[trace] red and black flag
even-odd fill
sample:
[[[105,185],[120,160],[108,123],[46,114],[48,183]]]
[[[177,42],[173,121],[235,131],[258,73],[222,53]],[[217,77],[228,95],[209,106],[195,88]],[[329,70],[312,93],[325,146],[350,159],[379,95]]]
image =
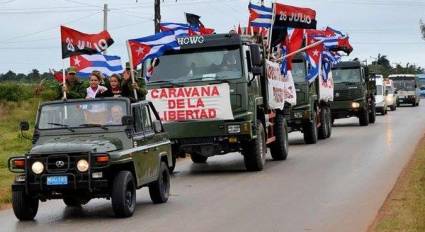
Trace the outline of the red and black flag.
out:
[[[107,31],[103,31],[97,34],[86,34],[64,26],[61,26],[61,36],[62,54],[62,58],[66,58],[72,56],[84,54],[88,55],[101,53],[101,52],[106,50],[110,46],[113,44],[113,40],[110,35]]]
[[[202,22],[200,20],[200,16],[190,13],[185,13],[187,22],[189,24],[190,28],[190,29],[194,34],[207,35],[213,34],[215,30],[211,28],[206,28]]]
[[[316,14],[315,10],[308,8],[303,8],[276,3],[274,4],[275,10],[275,15],[274,26],[277,27],[302,28],[307,29],[315,29],[317,24],[316,18]]]

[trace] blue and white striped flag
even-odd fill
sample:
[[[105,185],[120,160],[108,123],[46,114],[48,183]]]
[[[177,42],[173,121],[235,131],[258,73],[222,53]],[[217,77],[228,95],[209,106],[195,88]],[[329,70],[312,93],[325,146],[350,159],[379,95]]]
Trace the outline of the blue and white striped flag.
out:
[[[74,66],[77,70],[77,75],[80,77],[85,77],[85,78],[89,77],[91,72],[95,70],[100,71],[103,75],[107,76],[111,76],[113,74],[119,74],[123,72],[123,67],[121,62],[121,58],[118,56],[112,56],[97,54],[93,55],[82,55],[74,56],[70,58],[70,62],[71,66]]]
[[[250,3],[248,8],[249,8],[250,15],[249,18],[250,26],[257,27],[267,28],[271,28],[272,21],[273,9],[268,7],[255,5]]]

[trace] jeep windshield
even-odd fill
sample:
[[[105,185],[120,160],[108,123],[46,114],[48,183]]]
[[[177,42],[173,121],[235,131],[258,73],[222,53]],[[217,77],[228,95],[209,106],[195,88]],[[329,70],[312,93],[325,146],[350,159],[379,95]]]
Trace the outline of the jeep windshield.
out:
[[[37,123],[38,123],[38,129],[67,129],[73,131],[73,128],[87,128],[98,127],[104,129],[108,126],[121,126],[122,124],[121,120],[123,116],[127,115],[127,101],[109,100],[110,101],[102,100],[86,100],[88,101],[68,102],[63,102],[43,105],[40,110]]]
[[[220,48],[196,49],[192,49],[169,52],[159,58],[159,64],[155,67],[152,75],[150,79],[150,83],[180,83],[194,81],[205,81],[231,79],[236,79],[242,77],[242,72],[241,55],[239,47],[218,47]],[[145,63],[144,76],[150,69],[150,59]]]
[[[360,69],[358,68],[335,68],[337,69],[332,69],[332,73],[333,79],[335,84],[348,83],[357,83],[361,82],[361,76]]]
[[[404,77],[406,78],[389,78],[393,80],[394,86],[395,89],[399,90],[414,91],[415,89],[415,84],[416,82],[414,78],[410,78]]]

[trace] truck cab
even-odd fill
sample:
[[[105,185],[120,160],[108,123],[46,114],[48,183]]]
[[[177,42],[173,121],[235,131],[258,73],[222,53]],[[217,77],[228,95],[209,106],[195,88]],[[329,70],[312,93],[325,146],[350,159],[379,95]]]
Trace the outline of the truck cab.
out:
[[[194,163],[205,163],[209,157],[216,155],[222,155],[232,152],[241,152],[244,158],[246,168],[250,171],[262,170],[264,165],[267,151],[267,146],[271,146],[271,154],[274,159],[283,160],[287,158],[287,131],[284,115],[285,107],[278,110],[271,110],[267,103],[269,97],[268,93],[265,53],[262,43],[258,38],[241,36],[234,34],[215,34],[217,35],[178,37],[177,39],[181,47],[179,51],[169,51],[159,58],[159,64],[155,69],[147,85],[149,89],[147,99],[151,100],[158,110],[166,130],[169,134],[173,145],[173,154],[179,156],[189,154]],[[144,63],[144,72],[146,76],[149,68],[149,61]]]
[[[8,160],[9,170],[17,174],[15,181],[12,185],[12,204],[15,215],[20,220],[32,220],[37,214],[39,202],[54,199],[62,199],[68,207],[78,207],[85,204],[93,198],[104,198],[111,199],[113,211],[117,217],[129,217],[134,213],[136,204],[136,190],[145,187],[149,187],[150,197],[154,203],[165,203],[168,199],[170,184],[169,168],[172,164],[170,141],[162,126],[160,119],[152,103],[145,101],[131,104],[127,98],[102,98],[98,99],[90,99],[55,101],[43,103],[39,107],[32,140],[33,146],[25,155],[12,157]],[[21,131],[29,130],[28,122],[21,122]]]
[[[389,75],[389,79],[393,81],[395,87],[398,93],[398,99],[397,106],[400,106],[402,104],[410,104],[414,107],[419,106],[420,100],[420,85],[418,76],[414,74],[391,74],[393,75]]]
[[[332,74],[334,81],[335,89],[334,96],[334,100],[331,104],[332,117],[332,121],[342,118],[357,117],[359,118],[359,124],[362,126],[366,126],[370,123],[374,123],[376,110],[375,105],[374,94],[375,90],[373,81],[369,81],[366,67],[357,61],[345,61],[339,63],[332,68]]]

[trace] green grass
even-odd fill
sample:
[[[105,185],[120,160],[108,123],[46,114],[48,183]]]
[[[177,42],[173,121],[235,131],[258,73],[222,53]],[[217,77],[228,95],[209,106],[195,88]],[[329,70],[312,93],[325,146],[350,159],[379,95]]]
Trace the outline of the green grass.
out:
[[[401,177],[392,193],[387,200],[372,231],[381,232],[406,231],[407,232],[425,232],[425,141],[424,139],[418,148],[414,158]]]
[[[37,108],[40,100],[35,98],[22,102],[0,102],[0,204],[9,203],[11,195],[10,192],[10,186],[14,178],[14,174],[9,172],[7,168],[7,159],[11,156],[24,154],[31,146],[31,141],[21,137],[19,130],[19,122],[23,120],[28,120],[32,128],[33,128]],[[32,132],[27,133],[30,137]]]

